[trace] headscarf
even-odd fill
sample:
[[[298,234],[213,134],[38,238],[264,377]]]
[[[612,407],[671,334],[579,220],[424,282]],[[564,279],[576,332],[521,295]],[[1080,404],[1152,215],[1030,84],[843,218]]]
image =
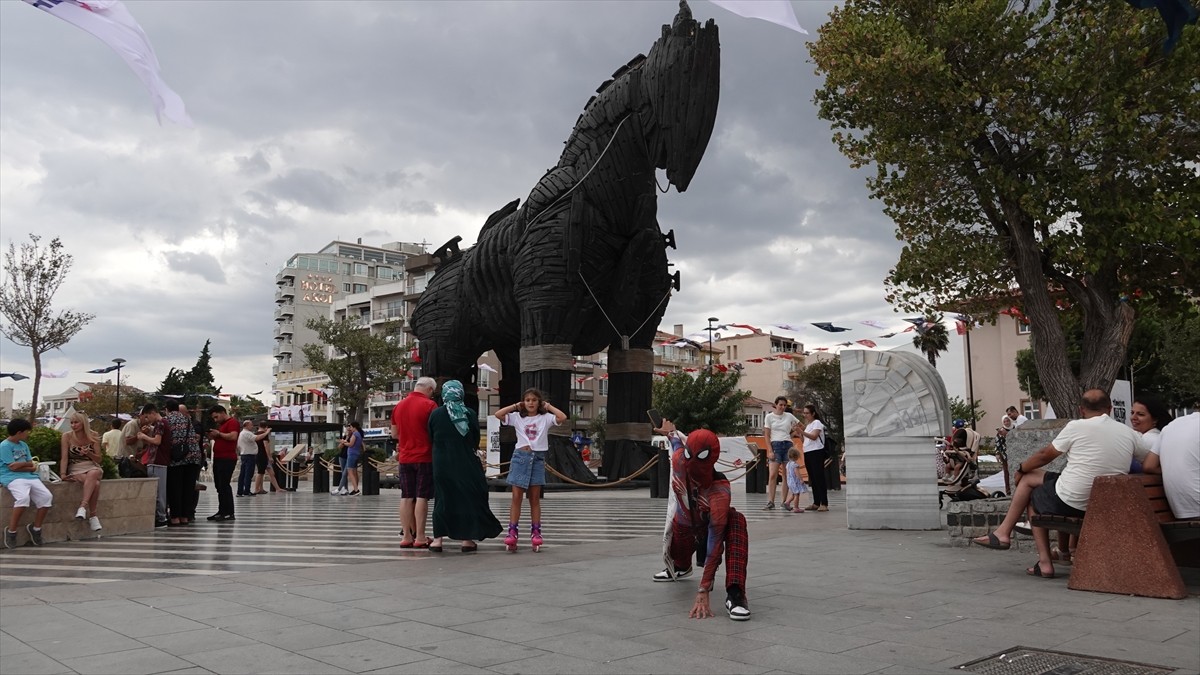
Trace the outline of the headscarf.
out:
[[[470,410],[463,404],[464,388],[458,380],[449,380],[442,385],[442,397],[450,418],[461,435],[466,436],[470,429],[469,420]]]

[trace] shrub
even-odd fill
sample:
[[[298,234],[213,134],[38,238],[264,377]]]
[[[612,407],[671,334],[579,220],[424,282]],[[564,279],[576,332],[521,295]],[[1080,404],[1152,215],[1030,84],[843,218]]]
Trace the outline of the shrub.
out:
[[[32,455],[36,457],[41,461],[59,461],[61,456],[61,443],[62,433],[50,427],[40,426],[32,429],[27,439]]]

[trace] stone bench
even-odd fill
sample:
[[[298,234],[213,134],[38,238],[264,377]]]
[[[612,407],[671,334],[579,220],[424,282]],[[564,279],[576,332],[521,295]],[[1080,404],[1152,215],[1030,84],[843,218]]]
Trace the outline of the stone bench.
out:
[[[1187,597],[1187,590],[1177,566],[1180,562],[1173,554],[1171,543],[1182,544],[1200,539],[1200,523],[1175,519],[1165,498],[1161,476],[1155,475],[1100,476],[1094,480],[1086,518],[1070,518],[1061,516],[1035,515],[1032,525],[1079,535],[1079,545],[1074,557],[1068,587],[1072,589],[1176,599]]]
[[[101,480],[98,512],[103,528],[99,533],[89,530],[87,521],[79,521],[74,517],[82,499],[83,484],[75,482],[46,483],[53,497],[53,503],[43,523],[43,537],[45,542],[76,540],[140,532],[154,531],[157,487],[157,478],[126,478]],[[0,491],[0,524],[8,528],[14,498],[6,488]],[[24,525],[33,522],[36,510],[31,504],[23,514],[18,529],[18,546],[25,545],[29,539]]]

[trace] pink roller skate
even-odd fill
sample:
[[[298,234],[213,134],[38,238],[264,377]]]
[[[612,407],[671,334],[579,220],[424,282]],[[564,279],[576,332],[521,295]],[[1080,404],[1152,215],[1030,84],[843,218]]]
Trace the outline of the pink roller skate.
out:
[[[539,552],[543,542],[540,523],[531,523],[531,547],[534,552]]]
[[[518,527],[517,523],[510,523],[509,526],[507,535],[504,541],[505,546],[507,551],[515,553],[517,550],[517,545],[519,537]]]

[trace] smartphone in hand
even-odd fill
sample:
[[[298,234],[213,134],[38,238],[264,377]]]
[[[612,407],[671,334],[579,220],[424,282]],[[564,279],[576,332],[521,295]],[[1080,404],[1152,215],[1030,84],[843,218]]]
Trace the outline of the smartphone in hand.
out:
[[[657,409],[650,409],[646,411],[653,429],[657,429],[662,428],[663,418]]]

